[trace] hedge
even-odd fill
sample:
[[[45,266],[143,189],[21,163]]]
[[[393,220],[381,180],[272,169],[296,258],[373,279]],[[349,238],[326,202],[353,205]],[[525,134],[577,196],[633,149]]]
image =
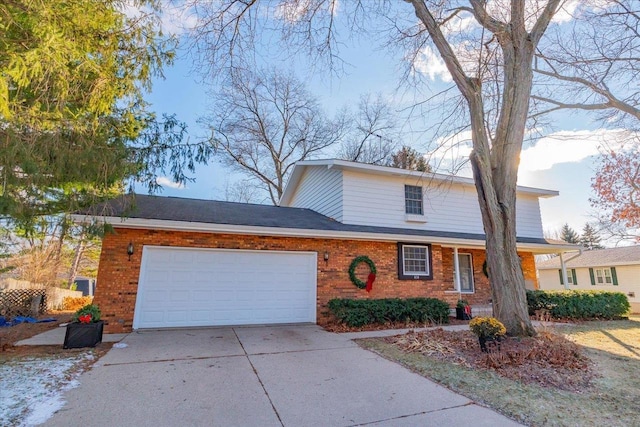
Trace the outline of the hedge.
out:
[[[573,319],[611,319],[627,317],[630,307],[627,297],[624,293],[619,292],[599,291],[581,291],[577,290],[567,291],[545,291],[537,290],[535,291],[527,291],[527,302],[530,315],[534,315],[536,311],[541,309],[548,310],[549,314],[554,318]]]
[[[387,299],[333,299],[329,301],[328,307],[331,312],[340,322],[352,327],[357,327],[369,324],[381,324],[389,322],[415,322],[424,323],[428,322],[437,323],[449,323],[449,306],[446,302],[433,298],[411,298],[405,299],[389,298]]]

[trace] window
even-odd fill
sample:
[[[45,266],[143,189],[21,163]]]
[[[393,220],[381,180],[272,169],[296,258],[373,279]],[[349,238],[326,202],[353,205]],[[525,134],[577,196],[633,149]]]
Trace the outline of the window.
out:
[[[423,215],[423,192],[421,186],[415,186],[405,185],[405,213],[412,215]]]
[[[567,281],[569,285],[578,285],[576,271],[575,269],[570,269],[566,270],[567,277]],[[564,285],[563,275],[561,269],[558,270],[559,275],[560,285]]]
[[[606,285],[611,284],[614,286],[618,286],[618,280],[615,266],[608,268],[589,268],[589,272],[591,283],[591,285]]]
[[[611,270],[609,268],[605,268],[603,269],[595,269],[596,277],[596,283],[599,284],[611,284],[612,282]]]
[[[432,275],[430,266],[431,260],[430,245],[408,244],[398,243],[398,270],[399,279],[407,280],[426,279],[432,279]]]
[[[465,293],[474,293],[473,268],[471,254],[458,253],[458,263],[460,270],[460,292]],[[454,285],[455,283],[455,261],[454,263]]]

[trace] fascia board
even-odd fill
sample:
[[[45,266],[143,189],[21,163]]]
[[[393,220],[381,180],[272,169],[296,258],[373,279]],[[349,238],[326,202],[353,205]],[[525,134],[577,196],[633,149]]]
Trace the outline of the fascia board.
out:
[[[473,247],[481,249],[485,248],[485,241],[455,238],[451,238],[423,235],[412,235],[343,231],[288,228],[264,227],[237,225],[189,222],[134,218],[110,217],[94,217],[78,215],[72,215],[72,220],[77,223],[82,223],[91,220],[98,220],[110,224],[115,228],[147,229],[198,232],[226,234],[237,234],[260,235],[283,237],[316,238],[329,239],[379,241],[385,241],[419,243],[427,241],[439,244],[444,247],[452,247],[456,246]],[[539,253],[555,253],[560,251],[565,247],[558,245],[528,244],[518,244],[518,250],[529,250]]]

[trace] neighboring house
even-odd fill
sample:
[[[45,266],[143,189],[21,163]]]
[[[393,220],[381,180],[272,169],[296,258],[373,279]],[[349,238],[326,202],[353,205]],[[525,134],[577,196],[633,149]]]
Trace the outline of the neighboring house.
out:
[[[491,298],[489,280],[483,272],[485,238],[475,188],[471,179],[335,160],[299,162],[295,167],[279,207],[214,201],[137,195],[124,197],[101,206],[103,218],[114,227],[114,232],[103,239],[95,301],[101,308],[107,332],[118,332],[141,328],[312,322],[322,324],[329,320],[326,304],[333,298],[436,297],[453,304],[462,296],[473,304],[487,304]],[[538,198],[558,195],[555,191],[518,187],[517,243],[528,288],[537,288],[534,254],[557,253],[575,249],[574,245],[550,243],[543,238]],[[370,294],[350,281],[348,270],[355,257],[365,255],[375,263],[377,276]],[[362,262],[356,270],[358,277],[367,280],[370,268]]]
[[[540,288],[547,290],[563,290],[568,289],[620,291],[626,294],[631,304],[633,313],[640,313],[640,245],[634,246],[595,250],[564,254],[563,261],[559,257],[536,263],[539,277]],[[563,273],[561,260],[565,264],[566,277]]]

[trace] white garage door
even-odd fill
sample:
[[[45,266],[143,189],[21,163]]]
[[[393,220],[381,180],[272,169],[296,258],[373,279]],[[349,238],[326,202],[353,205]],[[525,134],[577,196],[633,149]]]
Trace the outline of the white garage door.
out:
[[[148,328],[312,322],[316,322],[316,280],[317,262],[316,253],[300,252],[260,251],[152,247],[144,246],[133,324],[134,329]]]

